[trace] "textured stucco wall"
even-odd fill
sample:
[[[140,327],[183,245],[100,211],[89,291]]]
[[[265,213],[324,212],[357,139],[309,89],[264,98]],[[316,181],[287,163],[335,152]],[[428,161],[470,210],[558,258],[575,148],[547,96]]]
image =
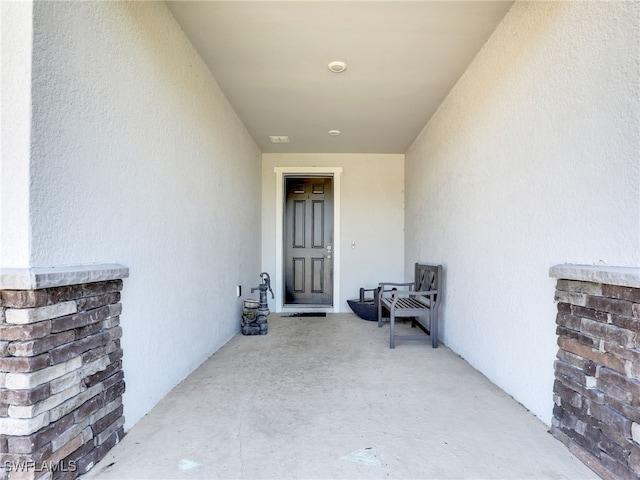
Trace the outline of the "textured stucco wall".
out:
[[[612,2],[516,3],[406,154],[406,269],[415,258],[444,263],[446,289],[442,315],[444,342],[547,423],[551,423],[553,363],[556,352],[554,283],[548,276],[549,267],[564,262],[629,266],[640,264],[640,198],[639,3]]]
[[[260,152],[163,2],[39,2],[34,5],[33,120],[31,213],[33,236],[32,266],[43,266],[114,261],[131,268],[122,293],[124,366],[127,389],[124,400],[127,425],[131,426],[182,379],[239,330],[241,299],[236,299],[236,284],[251,286],[260,273]]]
[[[346,312],[351,310],[345,300],[358,297],[360,287],[373,287],[383,280],[404,280],[404,155],[392,154],[263,154],[262,179],[262,258],[263,268],[269,272],[276,272],[276,250],[276,177],[273,167],[342,167],[341,181],[340,242],[340,304],[336,306],[336,311]],[[355,241],[355,248],[350,247]]]
[[[0,267],[28,267],[30,253],[29,190],[31,99],[32,2],[0,2],[0,77],[0,107],[1,115],[0,138]]]

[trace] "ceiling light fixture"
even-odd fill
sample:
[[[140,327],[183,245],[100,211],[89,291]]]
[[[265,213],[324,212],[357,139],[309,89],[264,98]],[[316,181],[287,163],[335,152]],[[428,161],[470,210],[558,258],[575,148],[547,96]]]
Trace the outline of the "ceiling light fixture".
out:
[[[331,136],[339,136],[341,133],[341,131],[339,130],[331,130],[327,133]]]
[[[341,61],[333,61],[328,64],[328,69],[334,73],[341,73],[345,71],[347,67],[346,63]]]

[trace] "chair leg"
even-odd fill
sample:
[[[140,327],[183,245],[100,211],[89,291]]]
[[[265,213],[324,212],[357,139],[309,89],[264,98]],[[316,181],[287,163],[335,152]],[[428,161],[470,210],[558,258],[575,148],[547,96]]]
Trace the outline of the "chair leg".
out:
[[[382,308],[381,303],[382,302],[378,301],[378,328],[381,328],[382,326]]]
[[[432,348],[438,348],[438,320],[437,313],[430,310],[430,331],[432,343]]]
[[[395,348],[395,315],[393,310],[391,310],[390,315],[390,348],[393,349]]]

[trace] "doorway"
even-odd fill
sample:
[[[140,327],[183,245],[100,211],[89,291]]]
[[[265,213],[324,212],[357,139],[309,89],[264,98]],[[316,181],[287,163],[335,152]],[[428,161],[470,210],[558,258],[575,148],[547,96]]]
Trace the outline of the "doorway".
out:
[[[275,255],[274,284],[276,288],[275,308],[276,312],[296,311],[307,312],[315,311],[336,312],[341,311],[340,279],[341,261],[340,234],[340,204],[342,167],[279,167],[274,167],[275,179]],[[285,247],[284,234],[285,212],[285,177],[311,178],[316,177],[326,177],[332,179],[333,201],[333,233],[332,256],[333,269],[332,288],[332,304],[326,305],[296,304],[285,304],[285,264],[284,255]]]
[[[285,176],[284,242],[284,305],[329,306],[333,305],[333,177],[313,177]]]

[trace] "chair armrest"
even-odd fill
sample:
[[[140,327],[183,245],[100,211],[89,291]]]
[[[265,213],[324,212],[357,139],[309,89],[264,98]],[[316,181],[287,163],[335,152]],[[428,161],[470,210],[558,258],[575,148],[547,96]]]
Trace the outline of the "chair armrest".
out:
[[[391,297],[401,297],[412,296],[410,297],[422,296],[431,297],[438,294],[437,290],[420,291],[406,290],[397,290],[388,290],[385,292],[391,293]]]
[[[415,287],[415,284],[411,282],[404,283],[394,282],[380,282],[379,285],[379,298],[391,298],[394,293],[400,292],[404,293],[408,293],[412,292]]]

